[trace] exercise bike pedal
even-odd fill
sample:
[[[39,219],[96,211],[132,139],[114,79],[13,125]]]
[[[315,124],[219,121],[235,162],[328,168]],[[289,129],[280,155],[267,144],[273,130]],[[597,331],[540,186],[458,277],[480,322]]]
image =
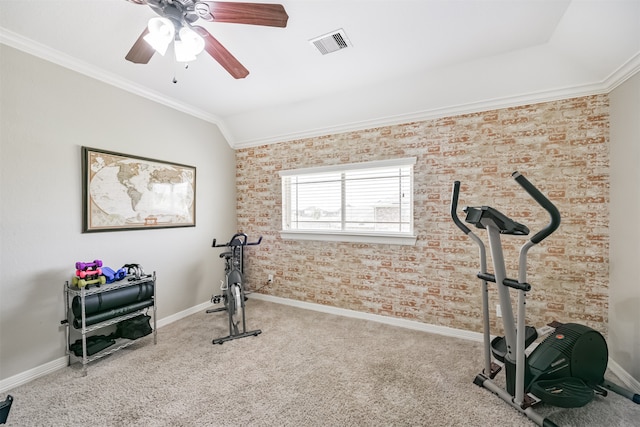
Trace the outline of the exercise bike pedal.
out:
[[[221,301],[222,300],[226,298],[224,295],[214,295],[213,297],[212,295],[211,302],[214,304],[219,304]]]
[[[213,295],[211,299],[211,303],[215,304],[219,304],[223,298],[226,302],[226,297],[223,295]],[[228,310],[227,309],[226,305],[223,307],[215,308],[206,310],[207,314],[219,312],[224,311]]]

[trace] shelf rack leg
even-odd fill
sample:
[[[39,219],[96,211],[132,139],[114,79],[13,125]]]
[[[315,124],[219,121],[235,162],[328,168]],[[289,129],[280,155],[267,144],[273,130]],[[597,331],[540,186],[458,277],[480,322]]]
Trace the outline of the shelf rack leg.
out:
[[[86,344],[86,332],[87,334],[86,325],[86,320],[85,303],[86,291],[85,287],[81,287],[81,302],[82,334],[82,348],[83,352],[82,365],[82,375],[83,377],[87,375],[87,368],[88,360]]]
[[[69,295],[68,291],[69,283],[67,280],[64,284],[63,295],[64,295],[65,309],[64,313],[67,320],[65,327],[66,344],[65,353],[68,358],[68,363],[67,367],[71,365],[70,342],[69,307]]]

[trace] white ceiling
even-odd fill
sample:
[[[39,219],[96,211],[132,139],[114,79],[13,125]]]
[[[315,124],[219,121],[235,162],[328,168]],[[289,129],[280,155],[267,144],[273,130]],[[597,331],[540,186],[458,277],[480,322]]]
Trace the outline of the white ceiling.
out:
[[[132,64],[123,58],[151,18],[157,15],[148,7],[121,0],[0,0],[0,42],[218,124],[231,146],[240,147],[526,103],[607,92],[640,69],[640,0],[304,0],[280,1],[290,17],[286,29],[200,21],[250,72],[246,79],[234,80],[205,52],[186,69],[176,64],[171,55],[155,55],[147,65]],[[322,55],[308,40],[339,29],[344,30],[353,46],[327,55]]]

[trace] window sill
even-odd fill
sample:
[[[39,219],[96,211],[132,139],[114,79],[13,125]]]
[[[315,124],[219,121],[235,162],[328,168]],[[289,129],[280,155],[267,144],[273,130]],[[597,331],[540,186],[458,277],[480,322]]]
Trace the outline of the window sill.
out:
[[[384,244],[405,245],[415,245],[417,237],[412,235],[396,233],[368,233],[346,232],[308,231],[300,231],[283,230],[279,232],[283,240],[301,240],[324,241],[341,242],[364,243]]]

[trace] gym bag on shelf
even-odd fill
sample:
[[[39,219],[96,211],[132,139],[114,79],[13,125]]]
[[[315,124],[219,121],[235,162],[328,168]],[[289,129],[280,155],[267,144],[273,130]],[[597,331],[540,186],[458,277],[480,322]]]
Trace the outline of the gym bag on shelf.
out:
[[[86,353],[88,357],[116,343],[110,336],[100,335],[95,335],[93,336],[86,337]],[[69,349],[78,357],[83,357],[82,340],[78,338],[74,343],[70,345]]]
[[[140,315],[123,321],[118,324],[115,334],[116,337],[134,340],[150,334],[152,330],[150,323],[151,316],[142,314]]]

